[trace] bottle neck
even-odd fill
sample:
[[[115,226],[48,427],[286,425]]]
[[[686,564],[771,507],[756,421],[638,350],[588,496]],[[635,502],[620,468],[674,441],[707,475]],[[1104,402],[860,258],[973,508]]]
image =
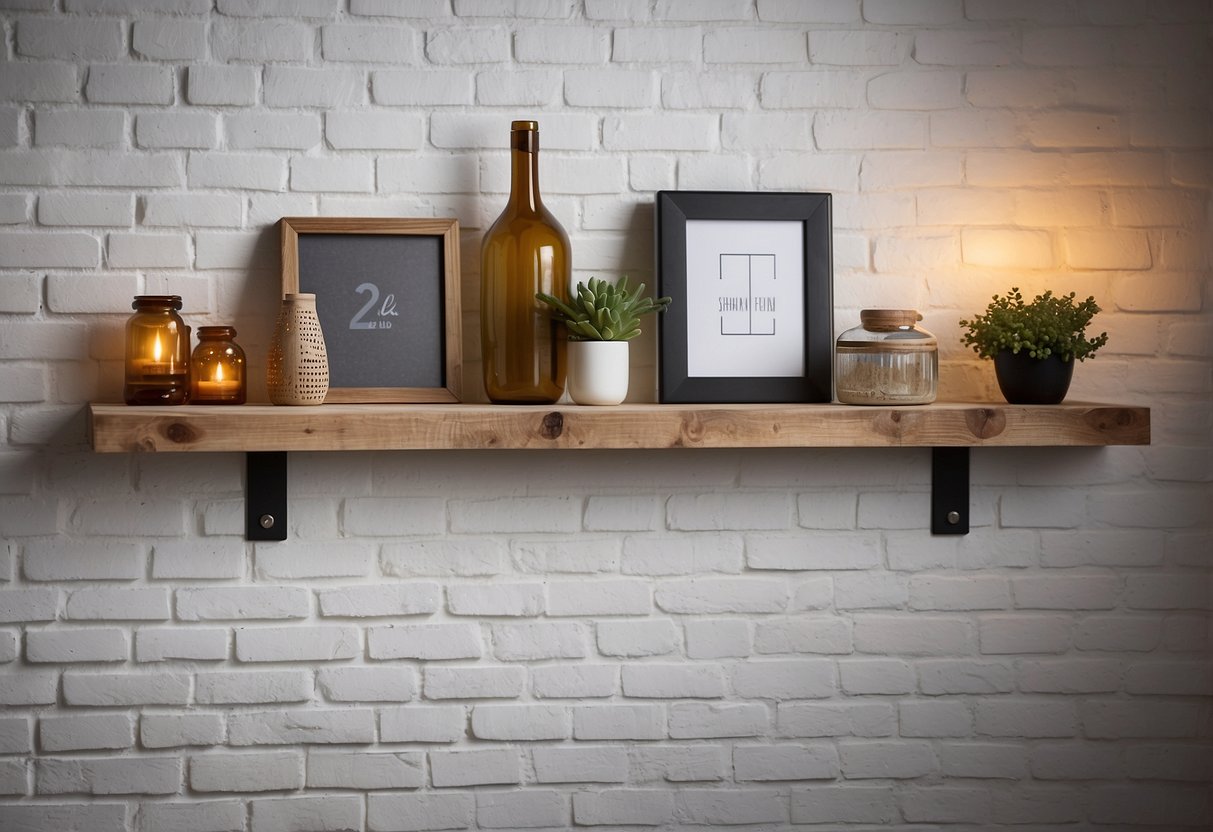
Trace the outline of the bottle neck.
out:
[[[538,165],[538,152],[539,148],[538,133],[534,131],[511,131],[511,185],[510,206],[518,211],[538,212],[543,206],[539,188]]]

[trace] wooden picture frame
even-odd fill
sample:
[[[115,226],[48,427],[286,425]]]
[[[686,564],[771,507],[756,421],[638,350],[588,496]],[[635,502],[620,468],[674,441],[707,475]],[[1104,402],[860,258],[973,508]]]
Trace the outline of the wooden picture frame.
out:
[[[662,317],[660,339],[660,402],[669,403],[829,402],[832,398],[833,307],[831,194],[825,193],[662,191],[656,195],[657,292],[674,300]]]
[[[331,369],[327,403],[452,403],[461,401],[462,359],[461,299],[458,224],[456,219],[285,217],[280,220],[282,293],[314,293]]]

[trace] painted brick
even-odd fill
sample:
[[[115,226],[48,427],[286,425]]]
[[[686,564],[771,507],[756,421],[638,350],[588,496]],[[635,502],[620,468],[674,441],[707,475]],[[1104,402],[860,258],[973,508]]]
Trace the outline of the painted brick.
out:
[[[438,29],[427,32],[425,53],[430,62],[437,64],[497,63],[509,60],[511,49],[509,32],[501,28],[464,27],[459,29]]]
[[[367,828],[373,832],[416,832],[420,830],[433,830],[470,827],[473,821],[475,809],[474,797],[470,794],[446,793],[428,793],[413,795],[378,794],[369,795],[367,801]]]
[[[58,832],[124,832],[128,828],[126,821],[127,809],[124,803],[99,802],[90,804],[70,803],[13,804],[4,806],[4,819],[18,828],[43,829],[54,829]]]
[[[35,663],[104,662],[120,662],[128,660],[130,651],[127,636],[124,631],[110,628],[88,630],[78,628],[67,630],[40,630],[27,633],[25,652],[28,661]]]
[[[978,702],[975,711],[975,725],[978,735],[1002,737],[1070,737],[1076,735],[1078,728],[1078,718],[1074,702],[1057,699],[1034,699],[1011,700],[1003,699]]]
[[[710,782],[717,783],[726,779],[730,764],[726,748],[714,745],[649,745],[635,746],[630,755],[634,779],[639,783],[677,783]]]
[[[190,680],[187,674],[161,673],[102,674],[79,672],[69,672],[62,675],[64,701],[70,705],[105,706],[152,705],[184,705],[188,699],[190,691]]]
[[[561,747],[557,746],[537,746],[532,753],[536,781],[540,783],[620,783],[626,781],[628,774],[628,755],[624,749],[606,746]]]
[[[147,748],[163,748],[216,745],[223,743],[226,735],[225,723],[222,715],[206,713],[204,714],[145,714],[140,717],[140,743]]]
[[[119,21],[52,18],[43,18],[30,16],[20,20],[16,28],[16,51],[19,55],[40,58],[60,58],[66,55],[82,61],[97,61],[114,60],[123,56],[123,26]]]
[[[669,537],[629,536],[623,539],[623,555],[620,568],[625,574],[642,575],[687,575],[705,572],[740,573],[744,559],[744,542],[740,536],[720,533],[692,534]]]
[[[660,790],[624,789],[611,789],[598,792],[578,792],[573,795],[573,812],[574,822],[579,825],[630,825],[659,826],[670,822],[674,816],[674,794]]]
[[[363,802],[360,797],[326,795],[314,797],[295,797],[255,799],[249,802],[253,828],[265,832],[288,832],[308,827],[338,830],[362,828]]]
[[[477,823],[482,828],[513,828],[556,827],[565,824],[569,815],[567,799],[560,792],[530,789],[524,792],[482,793],[477,794]]]
[[[466,540],[438,540],[401,544],[386,544],[381,548],[380,565],[386,575],[405,577],[425,576],[430,577],[455,576],[464,577],[500,575],[504,568],[506,548],[501,540]]]
[[[292,670],[288,671],[217,671],[199,672],[196,676],[195,700],[203,704],[255,704],[277,702],[299,702],[311,699],[313,688],[312,674],[308,671]]]
[[[689,28],[664,28],[652,27],[638,28],[622,27],[614,31],[611,59],[617,63],[677,63],[698,61],[702,53],[703,36],[701,30]]]
[[[399,63],[404,64],[414,63],[419,50],[416,36],[410,29],[358,24],[331,24],[323,27],[321,33],[322,55],[326,61],[343,62]]]
[[[903,33],[883,31],[814,30],[809,32],[808,45],[810,59],[813,64],[894,66],[900,64],[910,48],[910,39]]]
[[[259,587],[190,588],[180,589],[176,591],[176,611],[179,619],[188,621],[303,618],[310,613],[310,593],[305,589],[298,587]]]
[[[168,589],[150,588],[122,589],[107,588],[77,590],[68,595],[64,617],[72,619],[115,620],[165,620],[171,616]]]
[[[841,786],[817,786],[793,791],[791,799],[791,818],[793,823],[855,823],[888,824],[898,816],[895,792],[889,787],[856,786],[845,785]]]
[[[232,746],[263,745],[329,744],[367,744],[373,742],[375,725],[374,712],[369,709],[312,709],[234,713],[228,716],[228,744]]]
[[[896,743],[881,741],[844,740],[837,744],[843,776],[849,779],[910,779],[924,776],[934,773],[938,767],[936,755],[930,744],[923,742],[910,742]]]
[[[134,746],[134,721],[128,714],[95,714],[91,715],[42,717],[38,722],[39,740],[42,750],[52,752],[105,749],[110,750],[130,748]]]
[[[655,597],[656,605],[665,612],[674,613],[710,614],[743,612],[748,613],[782,612],[787,606],[786,585],[779,581],[758,579],[732,578],[706,578],[662,582],[658,587]]]
[[[376,668],[346,667],[320,670],[317,675],[317,686],[325,697],[333,701],[385,701],[398,702],[407,701],[415,697],[418,685],[413,670],[406,668]]]
[[[175,92],[173,74],[169,68],[149,65],[130,65],[113,64],[109,65],[94,65],[90,67],[84,90],[87,99],[93,103],[149,105],[168,105],[174,102]]]
[[[523,693],[527,671],[520,667],[446,667],[430,666],[425,669],[424,693],[427,698],[440,699],[516,698]]]
[[[59,233],[51,234],[28,232],[0,232],[0,268],[25,268],[33,266],[41,267],[94,268],[100,264],[100,248],[97,240],[90,235],[78,233]]]
[[[822,659],[807,659],[803,660],[759,660],[736,663],[732,668],[732,686],[735,693],[747,698],[791,699],[827,698],[833,695],[837,688],[835,667],[832,662]]]
[[[363,790],[412,789],[421,787],[425,780],[422,754],[414,752],[384,753],[311,751],[307,759],[307,787],[312,788],[349,788]]]
[[[132,47],[136,54],[149,59],[168,60],[193,60],[205,58],[207,37],[205,21],[172,19],[144,19],[135,21],[132,30]]]
[[[448,504],[451,531],[457,533],[571,532],[580,529],[581,500],[568,497],[528,497],[468,501],[455,499]]]
[[[412,742],[445,743],[457,742],[466,736],[468,719],[464,708],[455,706],[429,706],[411,705],[406,707],[383,710],[380,715],[380,740],[384,742]]]
[[[964,702],[944,700],[941,701],[911,702],[902,702],[898,709],[899,732],[902,737],[966,737],[972,733],[972,719],[969,709]]]
[[[519,617],[536,616],[542,614],[544,605],[543,586],[537,583],[528,584],[456,585],[447,587],[447,609],[453,615],[486,616],[514,616]]]
[[[9,754],[30,752],[33,747],[31,736],[31,721],[25,717],[6,717],[0,719],[0,753]]]
[[[304,768],[304,757],[301,753],[284,751],[235,754],[226,753],[194,756],[189,759],[189,784],[192,789],[201,792],[247,792],[292,790],[301,788],[305,785]]]
[[[245,61],[258,63],[272,61],[308,61],[312,57],[314,33],[311,27],[302,23],[275,20],[269,21],[225,20],[221,19],[212,24],[211,39],[211,55],[221,63]]]
[[[503,661],[533,661],[545,659],[574,658],[583,658],[588,655],[587,633],[581,624],[560,622],[520,624],[496,624],[492,626],[491,635],[494,656]]]
[[[546,610],[548,616],[601,615],[646,615],[652,610],[649,586],[645,581],[629,579],[573,582],[548,582]]]
[[[519,741],[555,740],[568,738],[572,729],[567,707],[554,705],[479,705],[473,708],[471,726],[473,736],[486,740]]]
[[[683,665],[645,663],[624,665],[622,671],[623,692],[625,696],[641,698],[719,698],[724,696],[725,690],[723,668],[711,665]]]
[[[72,759],[43,758],[37,761],[35,771],[38,794],[65,794],[80,793],[96,795],[123,794],[173,794],[180,790],[182,775],[182,762],[179,758],[160,757],[114,758]]]
[[[829,705],[821,703],[781,703],[778,707],[779,736],[802,737],[863,736],[867,737],[888,736],[895,734],[898,715],[892,706],[881,702],[867,702],[856,705]]]
[[[578,699],[613,696],[619,689],[619,668],[614,665],[557,666],[536,666],[531,672],[533,692],[537,698],[574,698]]]
[[[429,754],[431,781],[435,787],[444,787],[499,784],[518,784],[521,779],[521,759],[518,751],[507,748],[470,751],[436,751]]]
[[[686,739],[763,736],[768,730],[770,721],[767,708],[758,704],[682,703],[669,706],[669,736],[674,739]]]
[[[135,653],[137,661],[144,662],[172,660],[176,659],[220,661],[229,658],[228,631],[220,629],[210,629],[140,628],[136,633]]]
[[[478,658],[483,654],[482,641],[479,628],[471,624],[429,624],[425,625],[400,625],[373,628],[368,631],[368,655],[375,659],[387,659],[408,658],[431,660]]]
[[[626,705],[599,705],[584,705],[575,707],[573,711],[573,737],[579,740],[652,740],[665,738],[665,713],[662,707],[655,705]]]
[[[203,105],[249,106],[256,103],[259,83],[259,72],[252,67],[205,65],[189,66],[187,77],[186,96],[190,104]]]
[[[17,706],[24,705],[40,705],[53,704],[57,701],[58,673],[40,672],[25,672],[21,676],[9,675],[0,676],[0,704]]]
[[[126,115],[119,110],[95,110],[84,112],[57,111],[52,110],[35,114],[34,141],[37,146],[59,146],[63,147],[120,149],[124,146],[126,138]]]
[[[427,70],[379,70],[371,73],[372,98],[378,104],[402,106],[452,105],[472,103],[474,96],[474,76],[457,71]]]
[[[14,589],[6,587],[0,595],[0,622],[9,623],[20,623],[55,620],[58,615],[60,593],[58,589],[44,588]]]
[[[235,652],[237,660],[246,662],[287,661],[328,661],[352,658],[362,653],[361,632],[355,627],[313,626],[309,627],[285,627],[239,628],[235,629]]]

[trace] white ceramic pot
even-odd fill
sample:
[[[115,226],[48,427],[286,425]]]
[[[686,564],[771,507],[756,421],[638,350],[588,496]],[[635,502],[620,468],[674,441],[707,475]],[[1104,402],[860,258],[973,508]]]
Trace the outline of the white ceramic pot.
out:
[[[570,341],[568,343],[568,392],[574,402],[583,405],[617,405],[626,398],[629,381],[629,346],[627,341]]]

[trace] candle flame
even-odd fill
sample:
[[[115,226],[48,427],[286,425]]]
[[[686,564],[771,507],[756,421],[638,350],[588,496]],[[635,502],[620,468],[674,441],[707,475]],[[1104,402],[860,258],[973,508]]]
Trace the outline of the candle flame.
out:
[[[213,380],[217,382],[224,380],[223,365],[220,363],[216,363],[213,376]]]
[[[162,346],[158,334],[154,337],[153,352],[153,360],[156,362],[160,362],[162,354]]]

